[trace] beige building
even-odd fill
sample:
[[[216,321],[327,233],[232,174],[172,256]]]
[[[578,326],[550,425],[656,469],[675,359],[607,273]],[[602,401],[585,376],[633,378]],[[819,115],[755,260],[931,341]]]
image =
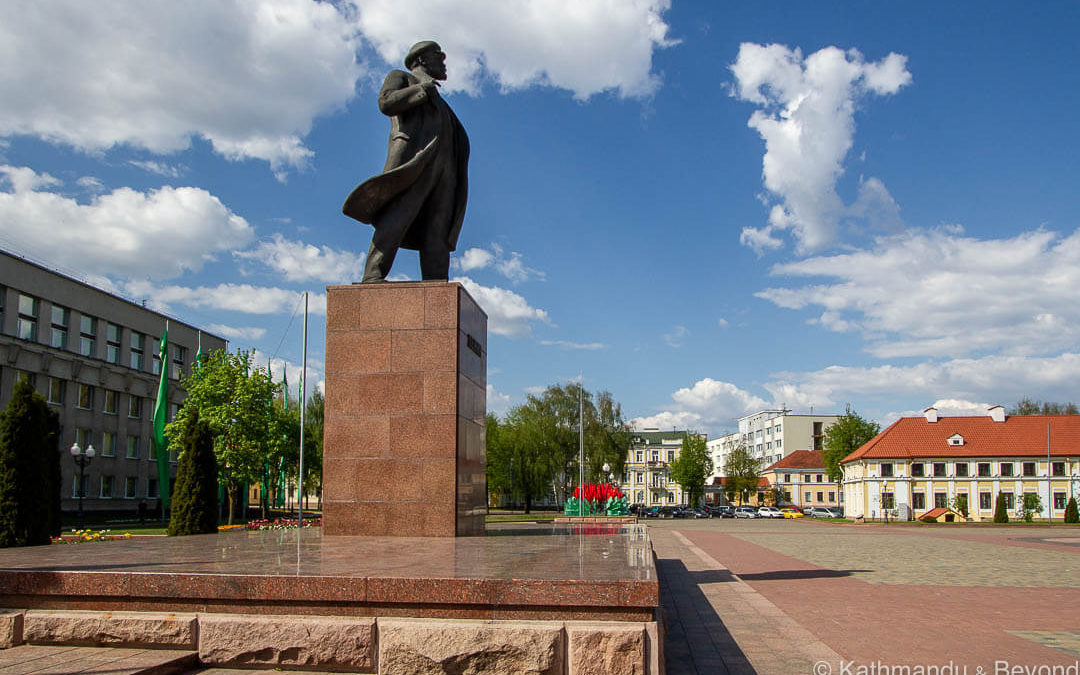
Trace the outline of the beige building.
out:
[[[767,480],[772,490],[779,491],[781,497],[779,506],[793,506],[802,509],[814,506],[829,507],[843,507],[843,496],[837,483],[829,479],[821,450],[797,450],[763,470],[762,477]]]
[[[937,507],[966,511],[973,521],[992,520],[997,493],[1004,495],[1011,519],[1016,517],[1026,493],[1038,494],[1043,508],[1034,517],[1062,519],[1068,499],[1080,493],[1080,416],[1006,416],[1002,406],[993,406],[984,417],[938,417],[936,409],[928,408],[921,417],[901,418],[843,460],[846,515],[880,519],[887,510],[889,517],[916,518]]]
[[[682,447],[685,431],[674,430],[662,432],[653,428],[634,432],[623,475],[619,487],[627,498],[630,504],[659,505],[675,505],[686,504],[686,498],[681,487],[670,479],[669,466],[680,454]]]
[[[162,366],[169,372],[170,419],[184,399],[178,376],[191,368],[201,336],[197,328],[24,259],[0,250],[0,409],[6,408],[16,379],[28,379],[60,415],[61,430],[58,450],[62,472],[62,510],[76,511],[80,489],[79,473],[68,449],[76,442],[83,450],[92,444],[97,454],[85,470],[84,511],[136,511],[139,501],[146,499],[153,508],[160,493],[151,442],[152,418]],[[202,331],[202,350],[225,349],[226,340]],[[168,319],[169,325],[167,364],[159,362],[159,340]],[[170,472],[175,475],[175,456]]]

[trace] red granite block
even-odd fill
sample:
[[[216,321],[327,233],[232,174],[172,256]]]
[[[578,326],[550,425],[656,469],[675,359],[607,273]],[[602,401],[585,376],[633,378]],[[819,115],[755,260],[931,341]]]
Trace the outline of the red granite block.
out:
[[[459,288],[457,284],[447,284],[425,288],[425,328],[432,329],[447,328],[457,330],[458,302]]]
[[[371,330],[327,333],[326,338],[326,356],[325,371],[326,375],[339,374],[385,373],[390,371],[390,340],[391,332],[387,330]]]
[[[346,414],[357,415],[361,414],[374,415],[388,413],[388,398],[390,386],[390,376],[385,374],[366,374],[364,375],[342,375],[326,376],[326,387],[325,407],[327,415]]]
[[[418,284],[371,285],[356,284],[348,286],[332,286],[327,288],[327,332],[394,328],[403,329],[424,327],[424,287]]]
[[[456,499],[455,468],[457,463],[451,458],[444,459],[426,459],[423,464],[423,474],[421,478],[421,487],[425,499],[433,508],[454,510]]]
[[[396,373],[390,376],[386,405],[387,412],[393,415],[416,414],[423,412],[423,373]]]
[[[456,412],[456,387],[458,383],[459,376],[452,372],[429,372],[423,374],[423,401],[422,412],[429,414],[451,414]]]
[[[390,418],[390,438],[391,454],[395,456],[437,458],[454,458],[456,454],[456,419],[454,415],[409,415]]]
[[[375,535],[384,534],[387,530],[387,514],[383,504],[377,503],[343,502],[331,502],[324,499],[323,506],[323,532],[327,535],[349,535],[360,533]]]
[[[324,457],[328,459],[334,457],[373,457],[388,456],[390,452],[390,416],[353,417],[338,415],[332,424],[326,425],[324,432]],[[324,480],[333,475],[324,469]]]
[[[403,330],[393,331],[391,341],[390,370],[396,373],[413,372],[453,371],[456,367],[457,331],[453,329],[428,329],[424,330]]]

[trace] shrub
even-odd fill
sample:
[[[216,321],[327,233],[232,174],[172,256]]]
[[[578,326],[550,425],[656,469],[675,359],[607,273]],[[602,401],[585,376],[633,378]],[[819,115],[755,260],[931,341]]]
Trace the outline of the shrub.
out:
[[[60,456],[57,445],[59,434],[59,418],[27,380],[16,382],[7,410],[0,417],[0,547],[49,544],[52,536],[60,533]]]
[[[1065,523],[1080,523],[1080,512],[1078,509],[1077,501],[1075,497],[1070,497],[1066,507],[1064,519]]]
[[[1009,520],[1004,495],[999,491],[995,501],[995,508],[993,520],[994,523],[1007,523]]]
[[[169,536],[175,536],[217,532],[218,492],[217,465],[213,447],[213,436],[208,423],[198,421],[198,410],[192,410],[189,424],[185,426],[181,442],[182,452],[178,463],[176,481],[172,498],[171,515],[167,532]]]
[[[1033,522],[1033,516],[1042,510],[1042,505],[1040,496],[1036,493],[1024,493],[1022,501],[1022,517],[1025,522],[1029,523]]]

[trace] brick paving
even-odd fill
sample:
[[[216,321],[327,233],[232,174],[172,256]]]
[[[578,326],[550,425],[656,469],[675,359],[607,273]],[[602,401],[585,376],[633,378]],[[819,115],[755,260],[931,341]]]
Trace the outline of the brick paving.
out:
[[[1080,528],[1013,527],[1000,528],[872,527],[801,521],[706,521],[649,522],[655,540],[663,543],[662,531],[681,535],[775,608],[781,616],[804,629],[838,656],[823,659],[835,673],[841,672],[841,660],[858,665],[967,666],[969,672],[995,673],[995,661],[1029,667],[1077,666],[1080,629],[1080,548],[1072,544],[1080,534]],[[763,661],[759,649],[764,639],[736,628],[752,607],[730,598],[712,603],[718,621],[726,626],[743,654],[759,673],[780,672],[784,644],[772,651],[774,661]],[[802,661],[789,661],[789,673],[811,673]],[[770,622],[763,632],[787,633],[787,623]],[[790,650],[797,650],[801,640],[793,640]]]

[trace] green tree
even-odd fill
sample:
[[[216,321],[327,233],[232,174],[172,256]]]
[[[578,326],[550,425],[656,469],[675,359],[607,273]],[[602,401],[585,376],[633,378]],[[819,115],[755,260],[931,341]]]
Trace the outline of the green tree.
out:
[[[1041,498],[1037,493],[1025,492],[1022,497],[1021,508],[1022,517],[1025,522],[1029,523],[1033,522],[1033,518],[1035,513],[1041,512],[1042,508]]]
[[[0,417],[0,547],[49,544],[51,536],[59,534],[60,460],[58,449],[59,417],[26,379],[15,383],[7,409]]]
[[[724,473],[726,481],[725,491],[729,494],[729,501],[732,501],[734,497],[738,497],[740,504],[746,503],[752,494],[756,493],[761,474],[759,463],[745,446],[741,445],[728,454],[724,467]]]
[[[950,508],[959,513],[966,518],[969,516],[968,506],[968,498],[967,494],[957,494],[951,501]]]
[[[167,532],[168,536],[175,536],[216,532],[218,515],[218,468],[214,452],[212,432],[208,424],[199,420],[197,410],[192,412],[180,441],[184,451],[180,454],[171,504],[171,513]]]
[[[1080,523],[1080,511],[1078,508],[1076,497],[1070,497],[1065,510],[1064,522],[1069,523]]]
[[[1046,415],[1075,415],[1080,414],[1080,409],[1072,402],[1061,403],[1055,402],[1045,402],[1033,399],[1029,397],[1023,397],[1011,408],[1007,410],[1007,414],[1013,416]]]
[[[680,453],[669,466],[669,474],[672,480],[679,484],[688,496],[688,503],[692,506],[698,505],[703,497],[706,479],[713,471],[713,462],[707,448],[704,434],[686,433],[684,437]]]
[[[832,425],[826,430],[823,446],[823,458],[829,479],[841,486],[843,478],[843,468],[840,461],[879,434],[881,426],[875,422],[866,420],[853,411],[851,407],[847,404],[844,414]]]
[[[993,523],[1007,523],[1009,519],[1007,511],[1006,501],[1003,493],[1000,490],[995,500],[995,509],[993,519]]]
[[[272,402],[277,388],[266,369],[252,367],[250,352],[241,351],[232,354],[221,349],[206,353],[202,366],[180,381],[187,394],[183,407],[166,429],[170,451],[182,451],[180,439],[184,437],[186,428],[196,416],[208,424],[212,433],[220,481],[226,486],[229,508],[228,523],[232,522],[244,485],[260,482],[267,465],[276,466],[283,446],[281,424]]]

